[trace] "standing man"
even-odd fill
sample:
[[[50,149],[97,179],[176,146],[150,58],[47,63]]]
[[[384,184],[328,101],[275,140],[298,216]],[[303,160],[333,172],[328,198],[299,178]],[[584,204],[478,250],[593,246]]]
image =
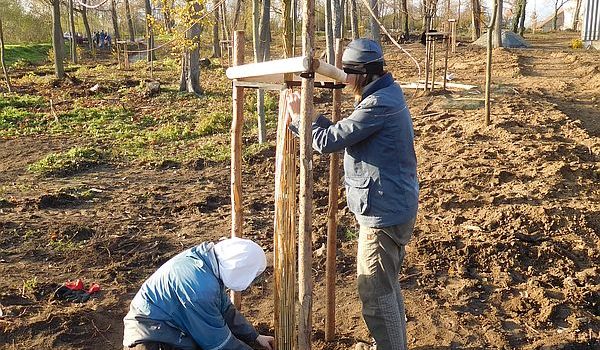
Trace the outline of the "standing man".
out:
[[[254,328],[239,312],[232,304],[224,288],[236,291],[243,291],[266,269],[266,256],[261,247],[250,240],[237,238],[230,238],[215,244],[207,242],[186,250],[169,260],[145,281],[131,303],[129,312],[124,319],[124,350],[252,350],[248,343],[256,342],[269,350],[273,350],[273,337],[258,334]]]
[[[383,53],[380,45],[370,39],[354,39],[343,52],[343,69],[348,75],[347,84],[352,88],[355,98],[355,110],[350,116],[334,124],[322,115],[317,117],[312,126],[313,148],[321,153],[329,153],[345,150],[344,161],[344,173],[348,207],[354,214],[360,226],[357,261],[358,290],[362,305],[362,314],[368,328],[376,343],[377,350],[403,350],[407,348],[405,308],[398,277],[405,254],[405,247],[412,235],[417,213],[419,188],[417,178],[413,128],[410,114],[401,88],[394,80],[391,74],[384,71]],[[296,93],[288,96],[288,110],[291,120],[290,129],[297,133],[300,108],[300,95]],[[371,348],[361,342],[356,348]]]

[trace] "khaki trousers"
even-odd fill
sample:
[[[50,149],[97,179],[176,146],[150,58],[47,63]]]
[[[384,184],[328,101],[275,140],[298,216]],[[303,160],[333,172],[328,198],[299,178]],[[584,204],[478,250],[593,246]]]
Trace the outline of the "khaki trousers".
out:
[[[357,262],[358,291],[362,304],[362,313],[366,324],[377,345],[377,350],[407,350],[405,309],[404,302],[399,282],[399,274],[405,254],[405,246],[412,236],[415,223],[415,218],[404,224],[382,228],[372,228],[361,226],[359,234]]]

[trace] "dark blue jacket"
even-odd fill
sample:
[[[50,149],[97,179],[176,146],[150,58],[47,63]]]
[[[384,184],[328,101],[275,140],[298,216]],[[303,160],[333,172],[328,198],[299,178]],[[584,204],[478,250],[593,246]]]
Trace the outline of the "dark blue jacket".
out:
[[[180,349],[225,350],[252,350],[246,343],[256,340],[258,333],[235,308],[232,304],[219,277],[218,265],[213,249],[213,243],[204,243],[179,254],[160,267],[143,285],[132,301],[129,312],[124,319],[124,346],[130,346],[146,341],[164,342]]]
[[[335,124],[323,116],[319,116],[312,126],[313,148],[322,154],[345,150],[344,161],[345,180],[348,207],[355,215],[360,225],[377,228],[403,224],[414,218],[417,212],[419,189],[416,170],[417,166],[414,148],[414,135],[411,117],[401,88],[388,73],[365,87],[362,98],[351,115]]]

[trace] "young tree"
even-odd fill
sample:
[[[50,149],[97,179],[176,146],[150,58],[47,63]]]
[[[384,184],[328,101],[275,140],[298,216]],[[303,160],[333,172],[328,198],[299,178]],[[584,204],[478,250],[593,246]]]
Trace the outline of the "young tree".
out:
[[[293,40],[292,31],[292,0],[282,0],[283,4],[283,33],[284,53],[285,57],[292,57]]]
[[[334,53],[333,28],[332,17],[332,13],[331,2],[334,0],[325,0],[325,34],[326,44],[327,62],[330,64],[334,64],[335,57]]]
[[[352,39],[356,39],[360,37],[360,35],[358,23],[358,12],[356,0],[350,0],[351,21],[351,25]]]
[[[490,104],[491,86],[492,59],[492,49],[493,45],[492,43],[493,29],[496,23],[498,12],[499,4],[503,0],[494,0],[494,7],[492,11],[492,18],[487,28],[487,48],[486,71],[485,101],[485,125],[488,126],[491,124],[491,108]]]
[[[264,56],[261,52],[260,27],[260,21],[261,17],[260,14],[260,0],[253,0],[253,41],[254,61],[255,63],[262,62]],[[265,120],[264,97],[264,89],[257,89],[257,102],[256,109],[257,107],[258,130],[258,141],[260,145],[266,141],[266,127]]]
[[[512,21],[512,30],[514,33],[518,33],[519,25],[520,20],[523,9],[524,0],[517,0],[513,7],[514,9],[513,13],[514,13]]]
[[[261,15],[260,28],[260,53],[262,56],[262,61],[270,61],[271,32],[270,23],[271,18],[270,15],[271,0],[263,0],[262,3]]]
[[[479,0],[471,0],[472,27],[471,25],[472,31],[471,30],[472,36],[472,40],[474,41],[478,39],[481,35],[481,5]]]
[[[333,30],[334,42],[335,44],[335,39],[341,38],[342,36],[342,31],[341,33],[342,27],[343,17],[342,4],[342,0],[331,0],[332,2],[333,18]]]
[[[152,18],[153,20],[152,11],[152,6],[150,0],[145,0],[146,27],[147,53],[147,61],[152,62],[155,57],[153,49],[154,49],[154,38],[152,26]]]
[[[54,61],[55,71],[55,75],[58,79],[62,79],[65,77],[64,66],[64,50],[63,33],[61,25],[60,16],[60,0],[49,0],[49,2],[52,7],[53,33],[52,39],[53,47]]]
[[[111,0],[111,18],[113,27],[113,31],[115,42],[120,39],[120,34],[119,30],[117,13],[115,0]]]
[[[570,0],[555,0],[554,3],[555,4],[554,9],[554,13],[552,29],[555,31],[558,29],[557,23],[558,21],[558,15],[559,11],[563,6],[565,4]]]
[[[410,34],[409,27],[409,16],[408,11],[407,0],[401,0],[402,11],[403,27],[404,38],[408,39]]]
[[[519,35],[524,36],[525,26],[526,10],[527,0],[521,0],[522,2],[522,8],[521,15],[519,21]]]
[[[12,88],[10,80],[5,63],[4,55],[5,55],[4,37],[3,32],[2,20],[0,18],[0,63],[1,63],[6,82],[7,86],[8,92],[12,92]]]
[[[186,0],[187,20],[183,22],[191,24],[191,25],[185,34],[186,44],[182,59],[182,66],[180,84],[180,91],[189,92],[193,93],[199,96],[203,94],[203,92],[200,86],[200,67],[199,63],[200,57],[199,42],[202,29],[200,22],[199,24],[200,12],[202,7],[198,0]]]
[[[503,7],[503,0],[495,0],[497,4],[495,5],[495,9],[497,13],[495,18],[496,18],[494,25],[494,48],[503,47],[502,40],[502,29],[503,23],[502,19]]]
[[[579,23],[579,18],[581,9],[582,1],[583,0],[576,0],[576,5],[575,10],[573,15],[572,26],[572,30],[577,30]]]
[[[77,64],[77,44],[75,28],[74,19],[74,11],[73,0],[69,0],[68,3],[69,16],[70,36],[71,59],[71,60],[73,64]]]
[[[129,38],[130,41],[133,42],[135,41],[135,34],[133,24],[133,18],[132,20],[130,5],[129,0],[125,0],[124,3],[126,16]]]
[[[370,16],[371,39],[379,43],[381,43],[381,37],[379,25],[373,16]],[[376,17],[379,19],[380,17],[378,0],[370,0],[370,5]]]
[[[221,57],[221,53],[219,33],[220,15],[218,0],[213,0],[213,8],[214,20],[212,28],[213,39],[212,48],[212,57],[217,58]]]
[[[87,15],[87,8],[85,5],[87,4],[87,0],[82,0],[83,6],[82,4],[81,9],[80,11],[82,16],[82,20],[85,28],[86,34],[86,36],[88,40],[88,46],[91,52],[93,49],[93,40],[91,31],[88,18]]]

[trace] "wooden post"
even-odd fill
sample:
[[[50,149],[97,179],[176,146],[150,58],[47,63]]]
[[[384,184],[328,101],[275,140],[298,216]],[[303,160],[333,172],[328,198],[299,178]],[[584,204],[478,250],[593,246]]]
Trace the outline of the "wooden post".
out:
[[[425,82],[424,91],[428,90],[429,77],[430,71],[430,58],[431,52],[430,54],[431,48],[431,37],[425,33],[426,37],[426,42],[425,63]]]
[[[445,36],[444,34],[445,50],[444,70],[443,73],[443,90],[446,90],[447,76],[448,62],[449,46],[451,39],[447,34]]]
[[[339,154],[336,152],[330,154],[329,185],[329,192],[327,234],[327,249],[326,272],[326,293],[327,297],[326,310],[326,317],[325,340],[332,341],[335,336],[335,292],[336,270],[336,252],[337,230],[338,193],[339,175]],[[342,91],[336,88],[333,92],[333,109],[332,120],[334,124],[341,119],[341,107]],[[335,45],[335,52],[336,56],[335,61],[336,67],[342,68],[342,50],[341,39],[337,38]]]
[[[450,22],[451,40],[452,53],[455,53],[456,51],[456,33],[457,23],[455,19],[450,19],[449,22]]]
[[[299,323],[298,350],[311,350],[312,312],[312,291],[313,287],[312,274],[312,198],[313,194],[312,147],[312,129],[314,86],[314,71],[312,70],[302,76],[301,91],[300,125],[299,129],[300,137],[300,172],[299,227],[298,283],[299,287]],[[304,0],[303,9],[302,38],[303,56],[309,59],[309,68],[313,66],[315,46],[314,32],[315,28],[315,0]]]
[[[436,38],[432,36],[432,50],[431,48],[432,53],[432,57],[431,66],[432,64],[431,73],[431,84],[430,91],[433,91],[435,87],[435,83],[436,65]]]
[[[231,198],[232,214],[231,237],[242,237],[243,214],[242,199],[242,176],[241,167],[242,159],[241,155],[242,151],[242,133],[244,114],[243,116],[244,104],[244,88],[236,86],[234,80],[233,91],[233,117],[231,129]],[[234,36],[234,65],[242,65],[244,62],[244,49],[245,45],[244,36],[244,31],[235,31]],[[232,292],[232,301],[235,307],[239,310],[241,306],[241,294],[238,292]]]
[[[119,68],[119,69],[123,69],[123,65],[121,61],[120,52],[120,45],[119,41],[116,41],[116,49],[117,57]]]
[[[0,60],[6,81],[8,92],[12,92],[12,87],[10,81],[10,80],[7,69],[5,63],[5,50],[3,32],[2,22],[0,18]]]
[[[128,44],[127,41],[124,45],[124,65],[125,69],[129,69],[130,67],[129,57],[128,50]]]

